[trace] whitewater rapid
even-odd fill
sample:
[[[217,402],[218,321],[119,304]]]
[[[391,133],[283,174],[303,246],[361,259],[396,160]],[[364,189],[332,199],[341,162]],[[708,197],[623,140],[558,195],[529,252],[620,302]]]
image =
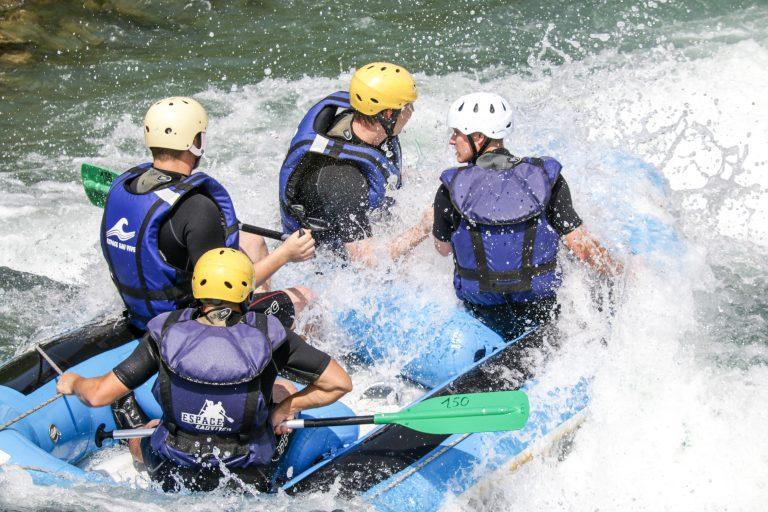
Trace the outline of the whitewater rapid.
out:
[[[479,88],[504,94],[516,108],[516,133],[506,142],[515,154],[546,154],[560,159],[584,224],[626,263],[628,272],[619,289],[614,317],[598,311],[592,301],[594,281],[581,267],[566,260],[560,327],[566,334],[561,351],[548,363],[541,380],[555,386],[583,375],[591,378],[591,400],[585,420],[565,452],[557,450],[535,458],[514,472],[500,471],[480,488],[448,502],[446,510],[760,510],[768,497],[768,445],[763,438],[768,415],[766,328],[768,256],[768,53],[764,36],[732,42],[726,33],[688,51],[674,49],[675,38],[694,37],[700,27],[670,28],[666,42],[646,52],[620,54],[609,49],[579,61],[549,67],[534,61],[527,73],[493,68],[474,74],[416,75],[420,92],[415,114],[404,135],[405,187],[397,193],[393,220],[377,228],[377,234],[390,235],[417,221],[434,196],[440,171],[453,163],[444,123],[446,108],[455,97]],[[98,248],[99,211],[88,204],[78,182],[45,181],[27,185],[22,178],[3,175],[0,214],[0,266],[50,279],[17,291],[3,290],[0,312],[12,311],[38,340],[121,308]],[[257,83],[194,91],[211,115],[205,169],[229,188],[242,221],[273,228],[278,227],[277,172],[301,114],[324,94],[347,87],[349,71],[335,78],[265,79]],[[353,305],[362,288],[394,277],[404,280],[403,293],[451,307],[451,259],[441,259],[426,242],[409,260],[387,273],[382,269],[361,275],[333,272],[317,277],[309,267],[292,266],[275,278],[275,286],[307,282],[324,294],[312,314],[330,319],[335,308]],[[255,505],[251,498],[224,496],[175,498],[139,490],[108,490],[98,487],[39,490],[24,475],[2,475],[0,503],[112,510],[174,510],[244,509]],[[74,168],[86,161],[121,171],[145,159],[138,108],[124,113],[94,155],[63,155],[52,160],[36,153],[25,158],[42,168]],[[677,232],[682,250],[673,254],[632,255],[617,227],[631,211],[650,215]],[[617,151],[630,153],[655,166],[663,177],[662,189],[626,174],[611,156]],[[288,499],[282,495],[268,504],[276,509],[331,509],[334,493]],[[371,371],[354,375],[358,390],[396,376],[399,362],[383,361]],[[315,342],[339,355],[348,341],[329,330]],[[389,399],[392,407],[406,405],[415,395],[405,386]],[[349,403],[360,411],[370,405],[356,392]],[[15,352],[28,349],[32,340],[17,336]],[[12,306],[27,301],[29,309]]]

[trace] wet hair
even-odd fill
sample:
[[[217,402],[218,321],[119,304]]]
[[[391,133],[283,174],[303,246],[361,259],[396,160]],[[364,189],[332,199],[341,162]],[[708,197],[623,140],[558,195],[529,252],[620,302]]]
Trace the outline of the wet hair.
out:
[[[182,155],[187,151],[185,150],[179,150],[164,148],[150,147],[153,159],[161,161],[176,159],[180,159]],[[201,137],[199,132],[195,137],[194,142],[194,146],[200,147],[201,141]]]
[[[380,125],[376,115],[367,115],[357,111],[354,111],[354,119],[360,121],[364,124],[368,126],[375,126]]]

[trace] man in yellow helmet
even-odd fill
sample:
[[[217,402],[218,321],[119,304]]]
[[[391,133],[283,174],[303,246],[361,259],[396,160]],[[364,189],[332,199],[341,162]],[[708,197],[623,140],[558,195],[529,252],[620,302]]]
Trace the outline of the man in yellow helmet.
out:
[[[61,376],[56,388],[63,394],[76,394],[86,405],[97,407],[109,404],[158,374],[153,393],[163,412],[162,418],[147,425],[159,425],[150,438],[131,440],[131,450],[138,462],[145,465],[152,479],[161,484],[165,491],[192,490],[207,491],[217,488],[224,473],[233,473],[241,480],[262,490],[269,488],[277,447],[276,436],[289,432],[281,423],[303,410],[329,405],[353,389],[351,380],[343,368],[327,354],[305,343],[301,337],[287,329],[274,317],[246,310],[246,301],[254,287],[254,273],[250,258],[233,248],[222,247],[207,252],[198,259],[192,279],[193,295],[200,302],[194,307],[163,313],[149,322],[147,334],[129,357],[107,374],[100,377],[87,378],[68,372]],[[288,381],[275,381],[283,372],[301,380],[307,386],[300,392]]]
[[[255,262],[256,281],[259,286],[285,263],[304,261],[313,256],[314,242],[310,233],[295,233],[270,255],[261,237],[239,231],[239,223],[229,194],[216,180],[202,172],[192,172],[197,168],[204,153],[208,116],[204,108],[195,100],[187,97],[171,97],[155,102],[147,111],[144,122],[145,145],[152,151],[153,161],[132,168],[117,178],[111,186],[105,207],[101,230],[101,246],[115,283],[135,325],[141,328],[155,315],[187,306],[191,301],[190,274],[198,258],[209,249],[222,246],[243,248]],[[292,324],[295,306],[303,306],[308,290],[297,287],[291,291],[257,295],[253,309],[282,313],[279,318],[287,325]]]
[[[340,252],[352,259],[374,263],[377,241],[373,239],[369,214],[374,210],[386,208],[393,201],[385,195],[387,190],[401,187],[401,154],[398,136],[411,117],[417,94],[414,80],[405,68],[388,62],[374,62],[359,68],[353,75],[348,92],[342,91],[331,94],[312,107],[300,124],[280,172],[280,204],[284,232],[293,232],[301,226],[311,225],[306,219],[321,219],[326,229],[314,233],[318,243]],[[403,256],[429,235],[432,211],[427,211],[422,222],[387,243],[386,250],[393,260]]]

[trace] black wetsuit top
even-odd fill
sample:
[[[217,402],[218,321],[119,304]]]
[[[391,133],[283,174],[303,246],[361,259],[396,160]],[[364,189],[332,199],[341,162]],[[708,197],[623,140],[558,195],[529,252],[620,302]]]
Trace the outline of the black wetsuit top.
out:
[[[200,256],[209,250],[225,246],[226,233],[224,218],[213,200],[200,190],[192,190],[182,198],[174,207],[160,229],[158,242],[159,248],[169,264],[177,268],[191,272]],[[157,187],[183,179],[183,174],[153,168],[144,172],[157,177],[156,183]],[[128,183],[128,190],[133,193],[146,193],[154,189],[153,185],[140,177]]]
[[[309,152],[301,161],[296,171],[300,178],[297,183],[295,196],[291,202],[303,205],[307,216],[322,219],[329,225],[329,229],[312,233],[317,243],[333,249],[340,249],[344,244],[364,239],[372,236],[368,204],[368,182],[362,173],[354,164],[343,162],[329,156]],[[352,130],[344,130],[345,138],[329,136],[333,138],[361,145],[366,144],[356,136]],[[350,112],[342,112],[333,120],[331,132],[344,122],[349,122]]]

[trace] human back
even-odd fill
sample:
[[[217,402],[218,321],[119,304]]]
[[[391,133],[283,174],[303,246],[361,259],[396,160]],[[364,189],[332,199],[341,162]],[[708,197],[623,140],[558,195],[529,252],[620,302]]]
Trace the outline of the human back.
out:
[[[144,120],[145,143],[153,153],[153,161],[134,166],[113,181],[106,201],[101,228],[101,246],[112,277],[134,324],[142,329],[148,320],[160,313],[174,310],[191,302],[190,274],[195,261],[205,251],[218,246],[239,247],[239,223],[229,194],[216,180],[202,172],[192,173],[197,167],[203,154],[208,117],[202,106],[192,98],[172,97],[154,103],[148,110]]]
[[[311,346],[274,317],[247,310],[247,299],[255,284],[253,267],[249,258],[239,250],[223,247],[206,252],[197,262],[192,278],[192,291],[196,306],[162,314],[149,322],[148,331],[134,351],[110,372],[100,377],[85,378],[70,372],[63,374],[57,385],[59,393],[76,395],[89,406],[97,407],[111,403],[158,375],[152,391],[162,410],[162,417],[143,426],[156,428],[150,438],[130,440],[129,446],[136,462],[166,491],[208,491],[216,488],[234,474],[243,482],[264,491],[270,490],[274,481],[273,475],[286,446],[285,442],[278,445],[277,437],[291,433],[283,423],[302,410],[332,404],[351,389],[350,377],[329,355]],[[306,387],[299,392],[291,382],[277,378],[282,373],[290,374]]]
[[[560,282],[556,269],[556,261],[559,236],[548,220],[547,210],[553,187],[559,176],[561,166],[556,160],[549,158],[520,158],[504,153],[490,153],[480,157],[475,164],[462,169],[456,168],[443,171],[441,181],[447,190],[453,205],[460,214],[459,224],[450,236],[456,267],[454,284],[458,298],[475,304],[488,306],[553,297]]]
[[[283,229],[289,231],[300,225],[307,227],[312,219],[320,219],[326,227],[322,232],[316,232],[319,243],[345,258],[372,264],[377,247],[394,259],[405,255],[428,235],[428,223],[415,226],[392,241],[381,241],[372,236],[371,212],[385,212],[394,202],[387,192],[400,187],[402,163],[399,135],[411,116],[417,95],[414,80],[405,68],[388,62],[374,62],[361,67],[353,74],[348,91],[340,91],[327,96],[311,108],[300,123],[280,172],[280,200]]]
[[[146,114],[143,128],[146,145],[152,153],[152,161],[131,168],[113,182],[107,197],[101,229],[102,251],[110,268],[110,272],[133,324],[143,330],[150,319],[161,313],[186,307],[191,304],[190,275],[198,258],[208,250],[218,247],[240,248],[252,259],[258,287],[265,287],[269,278],[286,263],[309,260],[314,254],[314,241],[310,232],[293,232],[275,251],[269,252],[262,237],[241,230],[232,200],[224,187],[208,174],[197,170],[204,155],[208,117],[203,107],[191,97],[171,97],[152,103]],[[254,293],[249,307],[255,311],[275,313],[287,325],[292,325],[296,316],[313,298],[312,291],[300,285],[284,290]]]
[[[481,92],[461,96],[450,106],[448,120],[452,133],[449,144],[454,147],[458,163],[466,165],[445,170],[441,175],[441,183],[435,195],[433,232],[435,248],[443,256],[454,255],[454,288],[467,310],[507,340],[516,338],[532,327],[549,322],[558,315],[557,292],[561,282],[558,266],[560,241],[578,258],[600,273],[612,275],[622,267],[615,263],[607,252],[582,226],[583,222],[573,207],[570,191],[559,161],[550,157],[517,157],[504,147],[504,138],[511,134],[513,126],[511,105],[498,94]]]

